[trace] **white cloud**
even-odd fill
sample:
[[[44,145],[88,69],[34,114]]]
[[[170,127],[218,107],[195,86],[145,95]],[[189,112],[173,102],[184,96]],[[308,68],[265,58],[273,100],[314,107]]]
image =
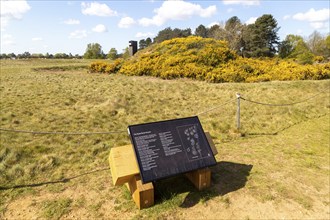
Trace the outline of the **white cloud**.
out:
[[[302,21],[317,22],[323,22],[329,20],[330,14],[330,9],[328,8],[329,9],[324,8],[317,11],[315,9],[311,8],[310,10],[304,13],[298,13],[294,15],[293,14],[293,19]]]
[[[128,28],[135,24],[136,23],[133,18],[129,17],[126,17],[122,18],[118,24],[118,27],[123,28]]]
[[[25,13],[31,9],[31,8],[27,2],[25,1],[1,1],[1,17],[8,17],[10,18],[21,19]]]
[[[75,19],[69,19],[63,22],[66,24],[69,25],[76,25],[80,24],[80,21]]]
[[[1,31],[5,31],[5,27],[7,27],[10,21],[11,20],[16,19],[22,19],[24,14],[30,10],[31,8],[27,2],[27,1],[23,0],[25,1],[1,1],[0,13],[1,27]]]
[[[206,26],[209,28],[210,28],[215,25],[219,25],[220,26],[221,25],[220,22],[213,22],[208,25]]]
[[[99,24],[95,26],[92,30],[93,31],[99,33],[103,33],[108,31],[105,25],[101,24]]]
[[[209,17],[210,17],[216,13],[217,9],[215,5],[210,6],[206,8],[202,8],[200,5],[180,0],[176,1],[165,1],[160,8],[155,9],[154,12],[157,14],[151,18],[143,18],[139,20],[139,24],[143,26],[148,26],[153,25],[160,26],[167,22],[169,20],[185,20],[191,18],[192,16]]]
[[[256,5],[260,5],[260,0],[224,0],[222,1],[224,5],[245,5],[249,6]]]
[[[77,30],[75,31],[70,33],[69,38],[72,39],[81,39],[87,37],[87,31],[85,30]]]
[[[3,34],[1,37],[1,47],[6,46],[14,45],[15,43],[14,44],[14,40],[12,36],[13,35],[7,34]]]
[[[250,24],[254,24],[258,17],[251,17],[244,23],[248,25]]]
[[[42,41],[44,39],[40,37],[35,37],[31,39],[33,40],[31,41]]]
[[[5,27],[7,27],[9,23],[9,18],[5,17],[0,17],[0,19],[1,31],[5,31]]]
[[[234,11],[234,9],[232,8],[228,8],[227,11],[227,13],[230,13]]]
[[[69,1],[66,3],[70,6],[74,5],[76,3],[73,1]]]
[[[156,35],[150,32],[145,33],[139,32],[134,36],[137,38],[139,38],[152,37]]]
[[[285,15],[284,17],[283,15],[283,20],[287,20],[291,18],[291,15]]]
[[[315,9],[311,8],[311,9],[304,13],[298,13],[292,16],[293,19],[301,21],[305,21],[309,22],[311,27],[315,29],[329,29],[330,8],[324,8],[316,11]]]
[[[107,6],[106,4],[102,4],[95,2],[89,3],[83,2],[81,3],[82,13],[85,15],[92,15],[104,17],[113,16],[117,16],[118,13]]]
[[[317,29],[329,29],[329,23],[327,22],[311,22],[310,24],[312,28]]]

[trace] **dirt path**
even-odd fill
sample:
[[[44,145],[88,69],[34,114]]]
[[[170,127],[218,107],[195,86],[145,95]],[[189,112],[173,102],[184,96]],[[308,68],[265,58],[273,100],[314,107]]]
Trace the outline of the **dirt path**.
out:
[[[239,191],[230,193],[230,204],[225,203],[219,199],[210,200],[204,204],[197,204],[195,207],[187,209],[180,209],[177,215],[182,218],[187,219],[201,218],[206,219],[327,219],[330,215],[329,208],[330,207],[316,201],[312,210],[307,210],[293,201],[283,201],[279,203],[269,201],[265,202],[261,202],[251,196],[242,196]]]
[[[59,192],[51,192],[50,186],[39,187],[34,195],[23,196],[16,199],[9,203],[2,219],[35,219],[47,217],[47,212],[45,215],[45,204],[50,201],[56,201],[67,198],[71,201],[69,209],[62,214],[60,219],[78,219],[85,218],[89,219],[98,218],[115,219],[113,218],[125,219],[129,219],[142,214],[143,217],[143,211],[139,211],[129,199],[117,198],[126,191],[120,187],[109,187],[110,183],[109,178],[96,186],[88,184],[76,184],[70,187],[61,186]],[[165,214],[166,218],[195,219],[294,219],[328,219],[330,216],[329,206],[319,201],[316,195],[313,199],[314,203],[311,209],[306,209],[301,205],[291,200],[281,201],[267,201],[263,202],[258,200],[248,193],[248,189],[243,188],[229,193],[223,196],[214,197],[206,201],[200,201],[192,206],[186,208],[178,207],[174,210],[170,211]],[[103,178],[95,176],[93,178],[89,178],[90,182],[97,181]]]

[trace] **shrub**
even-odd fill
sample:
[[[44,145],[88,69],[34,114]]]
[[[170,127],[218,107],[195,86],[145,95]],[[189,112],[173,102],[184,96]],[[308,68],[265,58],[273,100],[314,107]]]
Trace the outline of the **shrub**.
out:
[[[237,58],[237,55],[229,49],[226,42],[217,40],[191,36],[186,38],[177,38],[165,41],[157,45],[153,49],[154,52],[150,52],[143,54],[138,57],[125,62],[119,72],[128,75],[142,75],[159,76],[166,79],[184,77],[204,80],[206,75],[206,71],[219,66],[229,61]]]
[[[320,63],[324,61],[324,57],[322,56],[315,56],[314,58],[314,62]]]
[[[96,61],[98,62],[94,62],[90,64],[89,68],[89,72],[94,73],[104,73],[107,65],[109,64],[101,61]]]
[[[90,65],[90,72],[109,73],[117,73],[140,76],[144,75],[158,77],[165,79],[188,78],[203,80],[216,83],[229,82],[258,82],[276,80],[309,80],[330,79],[330,63],[323,63],[312,65],[313,61],[313,54],[301,54],[301,57],[297,57],[297,62],[290,60],[283,60],[268,58],[258,59],[238,57],[235,53],[229,49],[226,42],[209,38],[204,38],[192,36],[185,38],[178,38],[165,41],[138,52],[135,56],[124,62],[118,59],[112,63],[99,62],[95,62]],[[314,60],[321,61],[321,57],[315,57]]]
[[[97,61],[90,64],[89,68],[89,72],[92,73],[109,73],[107,74],[116,73],[121,69],[122,62],[123,64],[123,59],[116,59],[114,62],[110,63],[102,61]]]

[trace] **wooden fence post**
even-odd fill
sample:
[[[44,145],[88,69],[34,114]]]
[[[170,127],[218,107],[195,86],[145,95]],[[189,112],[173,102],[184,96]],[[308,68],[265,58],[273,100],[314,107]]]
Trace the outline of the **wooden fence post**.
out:
[[[236,113],[237,117],[237,130],[241,129],[240,128],[240,94],[238,93],[236,93],[237,101],[237,115]]]

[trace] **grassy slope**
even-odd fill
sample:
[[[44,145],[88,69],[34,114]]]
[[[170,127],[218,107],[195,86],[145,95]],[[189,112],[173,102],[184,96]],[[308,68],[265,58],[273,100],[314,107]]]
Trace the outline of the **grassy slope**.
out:
[[[79,131],[83,132],[112,131],[126,131],[126,125],[194,115],[227,102],[231,102],[213,111],[200,115],[200,119],[205,130],[210,131],[220,152],[217,158],[219,165],[213,168],[213,186],[208,192],[196,193],[191,186],[168,189],[165,184],[159,186],[157,205],[150,209],[138,212],[130,200],[126,190],[111,185],[109,172],[103,171],[87,174],[66,183],[48,184],[38,187],[31,187],[0,191],[1,196],[0,211],[4,214],[14,208],[9,205],[26,198],[35,198],[29,207],[36,208],[36,216],[57,217],[51,210],[58,209],[57,213],[70,217],[70,213],[83,215],[85,209],[91,217],[110,216],[122,216],[125,211],[127,217],[140,216],[157,216],[161,210],[165,217],[174,210],[186,217],[186,212],[177,207],[183,204],[187,205],[210,200],[210,207],[215,206],[212,202],[219,201],[230,209],[230,205],[235,206],[232,196],[238,197],[251,196],[261,203],[269,201],[275,203],[294,202],[301,206],[310,215],[321,206],[329,206],[329,92],[329,81],[316,81],[274,82],[254,84],[211,84],[199,81],[183,80],[166,81],[147,77],[128,77],[120,75],[92,75],[79,68],[87,61],[11,61],[1,61],[1,82],[0,87],[1,127],[26,130],[45,131]],[[111,147],[130,143],[126,133],[107,135],[75,136],[61,135],[39,135],[8,133],[1,133],[0,152],[0,187],[6,187],[16,185],[42,183],[71,177],[108,166],[107,159]],[[267,107],[253,104],[242,101],[241,110],[242,138],[235,128],[236,92],[240,92],[244,97],[264,102],[279,103],[295,102],[311,96],[321,91],[325,93],[306,102],[288,107]],[[30,68],[59,66],[78,66],[78,70],[71,68],[64,72],[52,70],[34,71]],[[178,178],[173,181],[186,184],[186,180]],[[321,216],[330,216],[321,209]]]

